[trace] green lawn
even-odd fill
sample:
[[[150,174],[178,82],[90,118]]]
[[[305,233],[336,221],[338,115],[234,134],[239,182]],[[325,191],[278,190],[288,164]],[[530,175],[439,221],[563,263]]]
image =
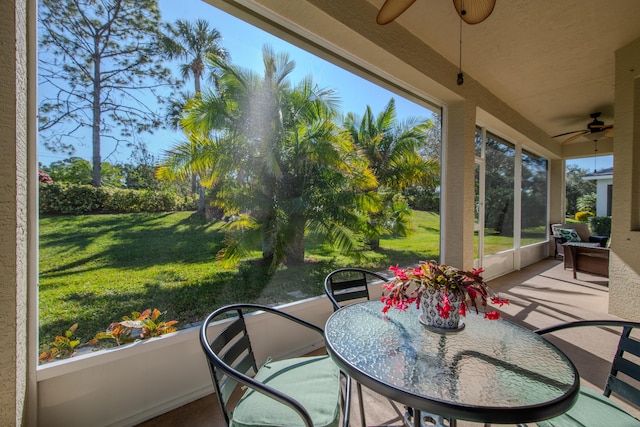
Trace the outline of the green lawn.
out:
[[[484,248],[484,255],[486,256],[508,250],[513,249],[514,245],[514,236],[503,236],[496,233],[490,229],[485,229]],[[542,241],[546,238],[546,226],[534,227],[536,228],[523,229],[520,245],[525,246]],[[477,254],[478,250],[478,243],[477,232],[475,232],[474,241],[474,254]]]
[[[324,275],[336,268],[353,265],[378,270],[386,270],[392,264],[404,265],[427,259],[438,258],[439,238],[439,215],[418,211],[414,217],[417,234],[403,239],[382,239],[380,251],[361,250],[356,257],[346,257],[311,239],[307,241],[306,257],[308,261],[304,266],[280,269],[270,276],[264,267],[246,261],[236,269],[223,269],[215,260],[216,253],[222,248],[223,235],[220,231],[221,224],[206,221],[199,215],[189,212],[156,214],[147,213],[131,214],[42,217],[40,221],[40,258],[39,273],[40,342],[43,349],[75,322],[79,324],[76,334],[84,343],[109,325],[134,311],[155,308],[165,311],[164,320],[178,319],[180,328],[200,320],[215,308],[226,303],[238,301],[274,304],[322,294]]]
[[[250,261],[244,262],[237,269],[223,269],[215,259],[215,255],[223,246],[223,235],[220,231],[221,223],[209,222],[192,212],[65,216],[42,217],[40,221],[39,307],[40,311],[40,346],[43,351],[60,334],[75,323],[79,324],[76,335],[82,342],[86,342],[109,325],[134,311],[157,308],[165,313],[163,320],[178,320],[178,329],[202,319],[216,307],[233,302],[283,303],[323,294],[323,278],[334,269],[346,266],[357,266],[378,271],[386,271],[390,265],[404,266],[431,259],[439,260],[440,216],[434,213],[415,211],[413,218],[415,233],[407,238],[381,238],[381,250],[375,251],[362,249],[352,256],[344,256],[310,237],[305,241],[306,265],[289,268],[284,267],[269,275],[266,268]]]

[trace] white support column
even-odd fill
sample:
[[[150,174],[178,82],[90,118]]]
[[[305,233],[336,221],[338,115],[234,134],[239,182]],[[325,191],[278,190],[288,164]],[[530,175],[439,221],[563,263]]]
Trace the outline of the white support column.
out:
[[[513,220],[514,242],[514,248],[517,248],[514,252],[513,268],[516,270],[520,270],[521,266],[521,253],[520,249],[521,245],[522,221],[522,145],[517,143],[515,147],[514,180],[514,216]]]
[[[640,258],[638,254],[640,247],[640,38],[616,51],[615,112],[615,134],[613,147],[614,159],[611,251],[609,262],[609,313],[631,320],[640,321],[640,313],[637,308],[640,301]]]
[[[564,223],[566,207],[565,198],[565,161],[558,159],[551,159],[549,162],[549,216],[549,223]]]
[[[550,159],[549,164],[548,193],[548,224],[565,223],[566,202],[565,191],[566,184],[565,175],[565,160],[557,159]],[[555,255],[556,245],[555,241],[550,233],[549,238],[549,255]]]
[[[468,269],[473,267],[474,251],[473,253],[474,209],[475,126],[476,118],[476,105],[468,101],[461,101],[449,105],[444,114],[445,122],[442,127],[445,131],[443,137],[442,168],[441,239],[441,261],[459,268]]]

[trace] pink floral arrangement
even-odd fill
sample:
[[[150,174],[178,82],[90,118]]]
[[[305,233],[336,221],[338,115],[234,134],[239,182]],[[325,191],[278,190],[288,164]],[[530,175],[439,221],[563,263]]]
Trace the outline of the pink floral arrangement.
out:
[[[405,311],[411,304],[415,303],[417,308],[420,308],[421,299],[427,288],[442,290],[442,298],[437,307],[438,313],[441,318],[448,319],[454,308],[448,295],[453,294],[461,303],[459,307],[459,314],[464,317],[468,309],[473,308],[478,313],[478,304],[486,308],[488,297],[491,303],[500,306],[509,304],[509,300],[501,298],[490,289],[481,276],[483,269],[473,269],[469,271],[464,271],[448,265],[438,264],[434,260],[426,262],[422,262],[418,267],[403,269],[391,266],[390,270],[395,274],[395,279],[383,284],[383,288],[390,292],[381,299],[385,305],[382,310],[385,314],[391,308]],[[484,317],[493,320],[501,318],[497,311],[484,311]]]

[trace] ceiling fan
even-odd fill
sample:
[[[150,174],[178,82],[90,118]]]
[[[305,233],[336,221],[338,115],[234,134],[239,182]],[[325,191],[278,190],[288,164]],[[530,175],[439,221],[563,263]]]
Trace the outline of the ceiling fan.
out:
[[[496,0],[453,0],[454,6],[460,18],[468,24],[476,24],[485,20],[492,12],[495,6]],[[381,25],[390,23],[407,10],[416,0],[386,0],[380,9],[375,22]]]
[[[573,135],[561,142],[568,143],[576,140],[581,137],[585,137],[591,140],[597,141],[598,140],[605,137],[613,137],[613,125],[606,125],[597,118],[602,114],[598,112],[590,114],[590,117],[594,120],[587,124],[587,129],[568,132],[553,136],[553,138],[569,135]]]

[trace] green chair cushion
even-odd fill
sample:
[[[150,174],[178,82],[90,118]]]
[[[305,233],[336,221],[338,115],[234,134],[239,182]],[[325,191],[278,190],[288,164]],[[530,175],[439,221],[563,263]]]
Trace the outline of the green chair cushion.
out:
[[[309,413],[313,421],[314,426],[338,426],[340,417],[341,386],[340,373],[338,368],[328,356],[317,356],[267,362],[258,372],[255,379],[276,389],[298,401]],[[294,410],[267,396],[252,389],[248,389],[235,407],[230,424],[233,427],[275,426],[304,426],[302,419]]]
[[[588,426],[601,427],[605,426],[628,427],[636,427],[640,426],[640,421],[628,413],[622,408],[606,397],[599,393],[589,389],[582,387],[576,404],[567,412],[557,417],[536,423],[540,427],[583,427]]]

